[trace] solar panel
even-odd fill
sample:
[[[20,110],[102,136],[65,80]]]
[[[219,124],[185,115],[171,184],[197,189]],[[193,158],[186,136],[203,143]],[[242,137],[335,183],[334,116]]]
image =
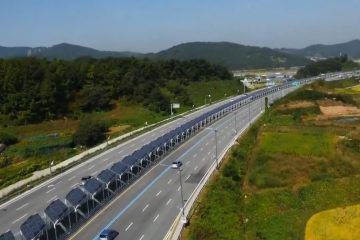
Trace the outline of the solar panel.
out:
[[[21,232],[25,239],[28,240],[34,239],[40,233],[45,229],[46,225],[42,218],[41,218],[39,214],[35,214],[31,216],[20,226],[20,228]]]
[[[131,157],[136,160],[139,159],[141,159],[149,153],[145,151],[143,147],[141,149],[137,150],[131,154]]]
[[[15,240],[15,238],[12,232],[11,231],[7,231],[7,232],[0,235],[0,240]]]
[[[48,217],[49,217],[52,222],[55,222],[64,217],[68,212],[68,207],[60,200],[58,199],[54,201],[50,203],[50,204],[44,211],[47,216]]]
[[[87,181],[86,182],[83,187],[84,187],[85,190],[91,194],[95,194],[96,193],[101,189],[102,189],[102,185],[99,181],[94,178],[92,178]]]
[[[129,155],[130,156],[126,156],[122,161],[123,164],[130,166],[132,166],[137,163],[138,160],[133,157]]]
[[[123,174],[125,171],[126,173],[126,171],[128,167],[122,163],[120,162],[118,162],[114,164],[110,169],[114,172],[119,175]]]
[[[111,171],[107,169],[106,169],[102,171],[98,174],[97,178],[99,179],[103,182],[107,184],[114,180],[116,177],[115,173],[114,173]]]
[[[87,197],[85,193],[80,189],[78,188],[74,188],[76,189],[73,189],[67,194],[65,199],[69,202],[72,206],[77,207],[77,206],[85,201]]]

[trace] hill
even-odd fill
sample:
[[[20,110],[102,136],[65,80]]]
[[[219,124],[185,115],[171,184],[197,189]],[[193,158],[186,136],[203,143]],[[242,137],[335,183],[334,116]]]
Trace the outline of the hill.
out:
[[[204,59],[212,63],[222,65],[234,70],[236,69],[255,68],[269,68],[280,67],[299,66],[304,65],[310,61],[301,56],[297,56],[292,54],[284,53],[273,50],[269,48],[263,48],[243,45],[227,42],[191,42],[177,45],[168,49],[149,56],[164,59],[174,59],[185,60],[197,58]]]
[[[138,53],[128,52],[103,51],[101,51],[86,47],[65,43],[60,44],[49,47],[38,47],[34,48],[28,47],[4,47],[0,46],[0,58],[4,58],[25,57],[42,57],[50,59],[58,58],[59,59],[70,60],[78,58],[87,56],[95,58],[116,57],[125,57],[138,56]]]
[[[357,39],[344,43],[329,45],[318,44],[309,46],[305,48],[301,49],[280,49],[280,51],[287,53],[295,54],[304,56],[309,57],[324,57],[326,58],[338,56],[341,54],[347,54],[350,58],[355,59],[356,59],[360,58],[360,40]]]
[[[86,56],[95,58],[118,57],[131,57],[165,59],[176,59],[180,60],[199,59],[204,59],[215,64],[220,64],[230,69],[261,68],[287,67],[290,66],[302,66],[310,61],[302,56],[298,56],[273,50],[269,48],[263,48],[250,46],[246,46],[234,43],[224,42],[193,42],[191,43],[184,43],[156,53],[151,53],[145,54],[129,52],[101,51],[86,47],[64,43],[48,47],[38,47],[34,48],[26,47],[0,47],[0,58],[29,57],[42,57],[50,59],[59,59],[70,60]]]

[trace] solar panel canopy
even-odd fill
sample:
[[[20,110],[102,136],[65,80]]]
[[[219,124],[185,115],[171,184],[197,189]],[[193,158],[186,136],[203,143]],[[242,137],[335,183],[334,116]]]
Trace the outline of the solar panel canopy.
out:
[[[73,206],[75,207],[82,203],[87,199],[87,195],[80,189],[78,188],[74,188],[76,189],[73,189],[67,194],[65,199]]]
[[[44,211],[47,216],[48,217],[49,217],[52,222],[55,222],[64,217],[68,212],[68,208],[61,200],[57,199],[49,204],[49,205]]]
[[[10,231],[7,232],[0,235],[0,240],[15,240],[15,238],[12,232]]]
[[[120,175],[124,173],[124,171],[125,173],[128,167],[121,162],[118,162],[114,164],[110,169],[114,172]]]
[[[132,166],[136,164],[138,160],[135,158],[129,155],[130,156],[126,156],[122,161],[123,164],[130,166]]]
[[[94,178],[92,178],[87,181],[86,182],[83,187],[84,187],[85,190],[91,194],[95,194],[96,193],[102,188],[102,184],[97,180]]]
[[[102,171],[98,174],[97,178],[99,179],[103,182],[107,184],[114,180],[116,177],[115,173],[114,173],[111,171],[107,169],[106,169]]]
[[[31,216],[20,226],[20,228],[21,232],[25,239],[28,240],[35,238],[40,233],[45,229],[46,225],[42,218],[41,218],[39,214],[35,214]]]

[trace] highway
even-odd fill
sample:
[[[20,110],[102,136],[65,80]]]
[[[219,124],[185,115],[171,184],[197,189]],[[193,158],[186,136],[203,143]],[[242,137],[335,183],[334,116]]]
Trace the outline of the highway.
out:
[[[180,118],[155,129],[117,146],[86,161],[49,180],[30,190],[1,205],[0,210],[1,215],[0,220],[0,233],[6,232],[7,230],[11,230],[15,235],[19,235],[19,227],[29,216],[35,213],[39,213],[42,217],[44,210],[50,202],[56,199],[64,199],[65,195],[73,188],[79,185],[81,177],[89,175],[94,176],[102,170],[108,168],[116,162],[140,148],[148,142],[175,128],[183,123],[200,115],[205,112],[210,110],[229,100],[230,99],[225,100],[225,101],[211,105],[203,109],[188,115],[184,118]],[[162,167],[158,166],[152,171],[157,171],[155,170]],[[132,187],[137,188],[137,184]]]
[[[169,230],[175,219],[179,215],[181,208],[179,173],[170,167],[171,162],[176,160],[184,162],[182,174],[184,199],[188,199],[212,164],[214,164],[216,144],[213,129],[217,129],[218,153],[222,152],[234,140],[235,132],[235,114],[229,114],[212,125],[211,128],[205,129],[182,145],[153,168],[128,189],[121,194],[70,237],[70,239],[97,239],[102,229],[107,228],[114,229],[120,233],[118,239],[137,239],[141,240],[154,239],[163,239]],[[255,119],[264,109],[265,105],[264,97],[251,103],[250,108],[250,118],[249,117],[249,105],[246,105],[236,111],[236,131],[240,131],[249,125],[249,119]],[[273,100],[280,97],[290,90],[283,90],[287,92],[278,92],[273,94],[268,98]]]

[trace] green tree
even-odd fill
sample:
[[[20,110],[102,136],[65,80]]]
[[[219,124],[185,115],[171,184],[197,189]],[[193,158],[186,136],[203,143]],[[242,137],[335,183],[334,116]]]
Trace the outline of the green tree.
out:
[[[73,136],[73,140],[76,145],[86,146],[87,147],[91,147],[101,142],[106,138],[105,134],[108,130],[105,124],[92,118],[86,118],[82,120],[81,121],[77,130]]]

